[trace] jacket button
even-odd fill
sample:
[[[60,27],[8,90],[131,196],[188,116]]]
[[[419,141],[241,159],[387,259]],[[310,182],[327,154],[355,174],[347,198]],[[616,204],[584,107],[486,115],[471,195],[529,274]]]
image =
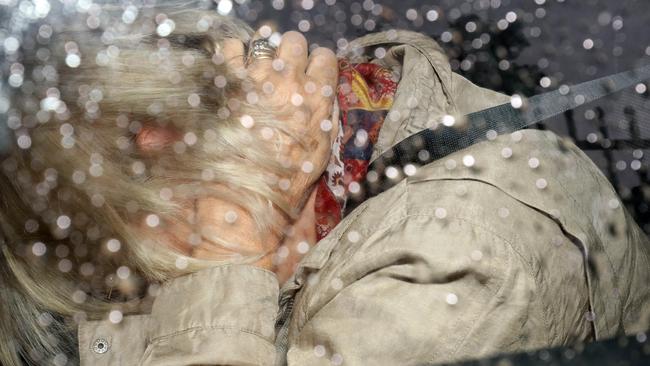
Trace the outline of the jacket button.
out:
[[[94,353],[101,354],[105,353],[109,350],[110,346],[107,340],[102,338],[98,338],[93,342],[92,349]]]

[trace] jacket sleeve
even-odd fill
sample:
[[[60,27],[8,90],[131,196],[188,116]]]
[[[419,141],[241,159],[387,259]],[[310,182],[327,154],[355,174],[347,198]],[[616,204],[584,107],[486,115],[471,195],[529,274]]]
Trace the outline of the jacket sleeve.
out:
[[[350,269],[340,278],[318,278],[323,285],[344,287],[332,297],[321,301],[318,293],[328,292],[322,288],[313,291],[304,324],[298,326],[297,335],[291,345],[287,357],[289,366],[308,365],[418,365],[456,360],[459,354],[472,354],[478,357],[500,349],[508,350],[508,345],[517,343],[517,337],[525,335],[530,323],[540,322],[529,309],[534,293],[534,280],[518,264],[507,242],[489,230],[463,221],[424,216],[411,216],[374,235],[374,242],[366,243],[350,262],[365,263],[365,268]],[[297,316],[300,323],[300,310]]]
[[[140,365],[144,366],[185,365],[271,365],[275,362],[274,334],[275,319],[278,308],[278,281],[273,273],[248,265],[224,265],[207,269],[175,279],[162,285],[155,300],[150,315],[126,316],[117,325],[106,321],[85,322],[79,327],[81,365]],[[103,343],[100,351],[94,346],[98,340]]]

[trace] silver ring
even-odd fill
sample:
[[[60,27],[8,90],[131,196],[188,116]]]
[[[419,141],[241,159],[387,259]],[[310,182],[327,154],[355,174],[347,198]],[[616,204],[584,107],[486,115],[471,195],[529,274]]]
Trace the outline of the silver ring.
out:
[[[253,60],[266,59],[274,59],[277,52],[277,48],[270,43],[267,39],[261,38],[263,39],[257,39],[252,41],[249,47],[249,52],[247,58],[247,65],[251,63]]]

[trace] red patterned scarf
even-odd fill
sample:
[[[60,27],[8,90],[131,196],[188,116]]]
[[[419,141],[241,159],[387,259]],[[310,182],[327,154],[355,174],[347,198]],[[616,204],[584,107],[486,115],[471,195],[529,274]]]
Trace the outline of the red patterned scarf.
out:
[[[315,204],[317,240],[323,239],[342,219],[348,194],[357,191],[365,178],[372,152],[387,113],[392,106],[397,84],[396,78],[389,69],[370,63],[353,64],[342,58],[339,62],[339,84],[337,90],[337,96],[340,110],[339,119],[340,127],[338,136],[334,144],[329,164],[319,183]]]

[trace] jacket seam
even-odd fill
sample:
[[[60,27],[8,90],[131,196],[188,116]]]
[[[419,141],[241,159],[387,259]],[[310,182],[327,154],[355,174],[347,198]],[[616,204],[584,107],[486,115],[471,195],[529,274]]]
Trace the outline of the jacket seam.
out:
[[[274,343],[270,342],[264,337],[257,333],[253,331],[246,329],[232,327],[214,326],[206,326],[204,327],[195,327],[189,328],[179,331],[174,332],[170,334],[165,335],[154,338],[147,344],[145,349],[137,365],[142,365],[143,363],[149,356],[153,351],[153,347],[165,340],[186,333],[196,330],[206,330],[210,331],[219,330],[234,330],[260,338],[265,342],[269,344],[274,349]]]
[[[535,286],[535,297],[537,298],[539,294],[540,283],[536,275],[536,272],[532,260],[528,260],[509,240],[503,237],[489,228],[469,218],[462,216],[454,216],[454,217],[471,225],[482,229],[483,230],[500,239],[509,246],[512,251],[519,257],[524,264],[528,275],[533,279]],[[451,180],[455,181],[462,180],[469,180],[480,183],[486,184],[498,190],[522,205],[536,212],[542,211],[531,206],[512,196],[498,187],[488,182],[477,179],[438,179],[441,180]],[[544,324],[547,330],[547,344],[551,344],[551,324],[550,317],[548,310],[545,306],[537,305],[542,308],[539,310],[543,316]],[[553,220],[552,221],[557,225],[559,224]],[[407,184],[408,187],[411,184]]]
[[[597,301],[603,309],[607,309],[603,299],[595,294],[599,290],[597,285],[592,284],[592,277],[589,270],[588,263],[591,253],[586,244],[572,232],[568,230],[568,226],[560,218],[554,218],[551,214],[536,206],[509,193],[498,186],[486,180],[475,178],[445,178],[440,180],[469,180],[489,185],[500,191],[525,206],[547,217],[554,222],[576,247],[578,247],[577,241],[583,257],[585,266],[585,272],[589,295],[589,307],[591,311],[595,311],[594,305]],[[583,212],[587,212],[584,207],[568,190],[560,180],[550,177],[554,183],[559,185],[576,206],[577,204]],[[608,266],[613,276],[618,277],[609,255],[602,244],[600,243],[601,250],[600,251],[607,260]],[[607,316],[603,316],[603,321],[606,328],[610,328]],[[583,159],[572,149],[569,149],[577,159]],[[598,325],[594,322],[594,327],[597,333],[599,333]],[[582,232],[584,228],[578,225],[578,229]],[[545,154],[543,155],[547,158],[553,158]],[[592,299],[592,292],[595,292]],[[600,242],[600,238],[595,238]],[[621,306],[623,302],[619,300]]]
[[[467,223],[480,228],[498,238],[508,245],[508,246],[521,260],[525,265],[527,274],[533,279],[535,286],[535,298],[540,298],[539,295],[540,282],[535,274],[536,273],[531,262],[527,260],[525,256],[518,250],[515,247],[511,242],[493,231],[470,219],[460,216],[456,218]],[[547,307],[543,305],[543,301],[540,301],[538,307],[543,317],[545,326],[547,330],[547,344],[551,345],[551,323]]]
[[[255,331],[249,329],[243,328],[224,326],[197,326],[175,331],[171,333],[156,337],[152,338],[149,344],[153,344],[158,343],[166,339],[171,338],[183,334],[198,330],[205,330],[209,331],[220,330],[232,330],[253,335],[259,338],[272,345],[274,345],[274,343],[270,341],[266,337]]]
[[[512,254],[508,252],[508,269],[506,275],[502,278],[502,282],[497,291],[492,296],[486,310],[478,316],[478,315],[473,319],[477,320],[481,319],[481,321],[473,321],[473,325],[470,329],[456,344],[452,354],[456,356],[461,349],[466,343],[467,341],[475,331],[484,321],[486,314],[498,300],[500,295],[504,292],[508,283],[512,276],[513,269],[512,262]],[[514,251],[511,243],[507,240],[489,230],[487,230],[480,226],[477,226],[489,233],[500,239],[510,247]],[[458,218],[462,221],[472,224],[472,222]],[[431,359],[431,363],[436,360]]]
[[[452,354],[456,355],[462,346],[475,330],[478,326],[478,320],[484,318],[489,308],[482,312],[477,312],[470,323],[475,325],[470,326],[466,334],[456,342]],[[502,278],[499,288],[495,292],[490,291],[491,298],[489,303],[492,304],[498,299],[499,294],[505,291],[505,287],[512,275],[512,255],[507,250],[508,256],[507,275]],[[337,299],[342,292],[360,280],[377,271],[384,268],[380,268],[376,270],[369,271],[340,289],[332,298],[319,307],[319,311],[313,313],[314,315]],[[504,238],[490,230],[469,220],[454,216],[454,218],[472,225],[495,237],[506,244],[511,250],[516,252],[510,242]],[[382,231],[387,231],[402,223],[409,218],[425,216],[431,218],[435,217],[433,213],[427,212],[423,213],[407,213],[399,220],[385,227]],[[303,325],[297,328],[298,333],[301,333],[314,316],[306,319]],[[372,258],[386,254],[381,253]],[[434,363],[435,357],[429,360]],[[536,280],[535,285],[537,286]]]

